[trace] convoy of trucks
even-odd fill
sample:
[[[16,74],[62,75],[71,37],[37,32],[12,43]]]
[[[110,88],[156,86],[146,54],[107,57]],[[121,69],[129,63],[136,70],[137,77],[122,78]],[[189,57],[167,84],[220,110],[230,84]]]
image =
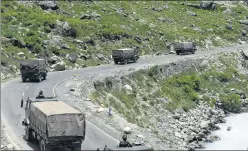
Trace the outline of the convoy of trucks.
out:
[[[79,111],[67,104],[53,97],[49,97],[51,98],[33,99],[21,100],[21,107],[25,109],[25,118],[22,122],[22,125],[25,126],[25,139],[28,141],[36,140],[38,142],[40,150],[43,151],[58,147],[67,148],[74,150],[81,150],[81,143],[85,140],[86,130],[86,122],[85,115]],[[32,60],[24,60],[20,61],[20,69],[23,82],[24,82],[28,79],[32,80],[36,79],[40,82],[42,79],[46,79],[47,75],[47,65],[46,60],[42,59],[36,59]],[[126,64],[131,61],[136,62],[139,58],[139,54],[138,49],[126,48],[124,49],[118,49],[112,51],[112,57],[114,60],[115,64],[121,63]],[[177,55],[181,53],[195,53],[196,49],[196,44],[192,42],[188,42],[186,43],[174,43],[174,49]],[[134,146],[129,148],[123,148],[119,147],[109,150],[153,150],[152,148],[148,148],[143,145],[138,146]]]
[[[47,75],[47,64],[45,59],[32,59],[28,60],[21,60],[20,63],[20,72],[22,77],[22,81],[25,82],[26,82],[27,79],[32,80],[37,80],[39,82],[46,79]]]
[[[41,151],[43,151],[58,147],[67,148],[78,151],[81,150],[81,143],[85,140],[86,130],[86,124],[85,115],[79,111],[63,102],[58,100],[55,98],[33,99],[28,98],[25,102],[22,99],[21,103],[21,107],[25,109],[25,118],[22,122],[22,125],[25,126],[25,137],[27,141],[35,140],[39,142],[39,147]]]

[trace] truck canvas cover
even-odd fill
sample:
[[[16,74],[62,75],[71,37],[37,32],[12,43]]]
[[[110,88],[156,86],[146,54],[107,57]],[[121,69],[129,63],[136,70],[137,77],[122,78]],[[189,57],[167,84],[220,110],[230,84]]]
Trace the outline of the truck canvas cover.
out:
[[[39,68],[41,64],[42,65],[45,65],[45,60],[43,59],[38,59],[34,60],[24,60],[20,61],[21,70],[22,69],[32,69]]]
[[[193,49],[194,48],[194,44],[191,42],[186,42],[184,43],[178,43],[174,44],[174,48],[177,49],[182,49],[186,50]]]
[[[135,50],[130,48],[123,48],[125,49],[121,49],[113,50],[112,53],[113,56],[120,56],[124,54],[134,54]]]
[[[43,132],[48,134],[48,137],[71,136],[84,136],[84,117],[83,113],[82,113],[70,106],[63,102],[59,101],[47,101],[41,102],[43,101],[39,102],[32,102],[31,104],[30,120],[34,122]],[[32,113],[33,115],[32,117],[31,115]]]

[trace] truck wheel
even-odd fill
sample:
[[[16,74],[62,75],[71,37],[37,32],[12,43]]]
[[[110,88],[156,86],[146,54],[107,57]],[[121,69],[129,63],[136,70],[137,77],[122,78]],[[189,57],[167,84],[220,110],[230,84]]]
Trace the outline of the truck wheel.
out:
[[[23,82],[26,82],[26,78],[24,76],[22,79]]]
[[[46,75],[47,77],[46,72],[43,77],[44,80],[46,80]]]
[[[114,60],[115,64],[118,64],[118,60],[116,59]]]
[[[42,81],[42,77],[40,73],[38,79],[38,82],[41,82]]]
[[[81,151],[81,144],[75,146],[71,149],[74,151]]]
[[[40,142],[40,150],[43,151],[47,150],[46,147],[46,145],[44,139],[41,139]]]
[[[177,51],[176,50],[176,54],[178,55],[181,54]]]
[[[133,60],[135,64],[137,62],[137,58],[135,58]]]
[[[32,135],[31,131],[28,127],[27,125],[25,128],[25,138],[27,141],[31,141],[32,139]]]
[[[128,62],[126,58],[123,62],[125,63],[123,64],[128,64],[126,63]]]

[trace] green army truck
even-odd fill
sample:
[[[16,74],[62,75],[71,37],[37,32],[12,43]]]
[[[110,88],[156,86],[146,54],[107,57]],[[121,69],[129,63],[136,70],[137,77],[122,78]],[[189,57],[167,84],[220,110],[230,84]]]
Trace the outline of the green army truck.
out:
[[[122,49],[112,50],[112,57],[114,60],[115,64],[118,64],[120,61],[122,64],[126,64],[130,62],[130,61],[133,62],[137,62],[137,61],[139,58],[139,53],[137,49],[133,48],[126,48]]]
[[[39,82],[46,79],[47,75],[47,64],[45,59],[31,59],[29,60],[21,60],[20,63],[20,71],[22,78],[23,83],[24,81],[25,83],[28,78],[31,81],[35,80]]]
[[[25,118],[22,122],[22,125],[25,126],[25,139],[28,141],[32,141],[34,140],[39,143],[39,147],[41,151],[50,150],[54,148],[66,148],[77,151],[81,150],[81,145],[85,138],[86,128],[86,124],[85,115],[79,111],[63,102],[58,100],[52,97],[51,98],[35,99],[31,99],[29,98],[24,102],[22,98],[21,103],[21,107],[25,109]]]

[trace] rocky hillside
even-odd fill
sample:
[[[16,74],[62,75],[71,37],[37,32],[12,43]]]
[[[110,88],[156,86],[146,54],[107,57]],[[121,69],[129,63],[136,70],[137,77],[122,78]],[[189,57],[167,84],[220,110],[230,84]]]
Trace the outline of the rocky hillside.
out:
[[[128,76],[119,78],[106,78],[104,82],[100,81],[94,83],[96,90],[92,95],[92,100],[106,107],[111,107],[115,113],[126,119],[129,123],[137,124],[139,128],[130,126],[134,129],[135,135],[129,137],[133,138],[141,132],[148,138],[147,143],[157,149],[185,149],[202,148],[201,142],[211,142],[219,139],[218,136],[209,136],[212,130],[220,129],[215,124],[225,122],[223,118],[227,113],[238,113],[248,111],[247,86],[247,54],[243,53],[231,53],[210,57],[212,58],[200,58],[196,60],[182,61],[168,65],[163,65],[154,67],[149,70],[142,70]],[[118,120],[110,124],[116,123],[115,127],[121,127],[121,123]],[[109,118],[105,116],[107,122]]]
[[[238,50],[237,52],[225,53],[218,55],[207,56],[185,60],[181,60],[168,64],[159,65],[146,70],[141,70],[124,76],[119,74],[105,78],[97,77],[93,79],[101,78],[105,80],[93,81],[92,78],[82,77],[78,77],[73,80],[68,80],[56,90],[59,93],[62,100],[68,100],[68,102],[87,114],[87,119],[119,140],[124,128],[128,126],[132,133],[128,136],[131,141],[139,140],[144,142],[146,145],[151,146],[158,150],[163,149],[187,149],[202,148],[202,143],[216,141],[220,137],[211,135],[211,131],[219,129],[216,124],[225,122],[224,117],[229,113],[236,113],[248,111],[247,86],[248,62],[248,51],[242,51],[242,53]],[[85,90],[95,86],[95,92],[92,93],[90,99],[82,99],[86,97]],[[112,110],[112,116],[107,115],[110,107]]]
[[[139,49],[141,55],[150,54],[162,54],[170,51],[172,42],[179,41],[195,41],[199,47],[206,48],[225,45],[233,43],[242,43],[247,40],[248,18],[248,11],[246,3],[236,2],[215,3],[195,1],[184,2],[168,1],[157,1],[153,2],[145,1],[135,1],[131,2],[123,1],[85,1],[81,2],[59,1],[55,3],[46,1],[39,2],[23,1],[3,1],[1,7],[1,27],[2,32],[1,43],[2,41],[1,62],[2,68],[1,79],[6,79],[18,72],[18,60],[37,57],[42,58],[46,58],[49,62],[51,71],[79,68],[107,63],[111,62],[111,50],[124,47],[135,47]]]

